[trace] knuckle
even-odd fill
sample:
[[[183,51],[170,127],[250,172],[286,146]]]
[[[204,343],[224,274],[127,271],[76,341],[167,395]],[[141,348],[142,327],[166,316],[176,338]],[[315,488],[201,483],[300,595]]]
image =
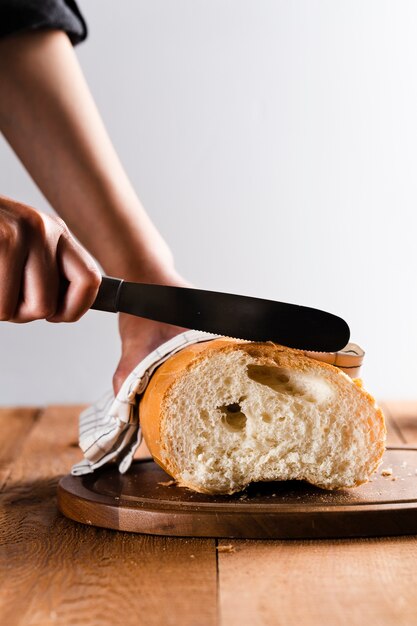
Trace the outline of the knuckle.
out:
[[[88,271],[89,272],[91,285],[94,290],[98,290],[100,286],[102,279],[101,275],[97,268],[95,267],[90,267]]]
[[[62,218],[57,215],[48,215],[48,220],[54,224],[55,228],[57,228],[61,233],[66,233],[68,232],[68,228],[66,224],[63,220]]]
[[[45,229],[42,219],[34,210],[23,215],[21,214],[14,215],[6,227],[6,231],[5,238],[8,235],[11,242],[15,247],[31,245],[32,241],[40,237],[44,237]]]
[[[34,240],[40,239],[43,241],[47,239],[47,231],[46,224],[50,217],[41,213],[30,207],[22,205],[13,205],[12,210],[3,211],[0,215],[0,242],[4,250],[5,246],[12,248]]]
[[[29,212],[25,216],[20,218],[21,222],[21,227],[24,234],[28,235],[32,234],[44,236],[45,232],[45,225],[42,216],[37,212],[33,210]]]
[[[82,279],[80,282],[80,289],[87,297],[95,295],[101,283],[101,276],[97,269],[93,265],[89,265],[85,267]]]
[[[9,221],[1,223],[0,226],[0,241],[3,251],[9,252],[15,249],[20,245],[22,238],[22,229],[17,219],[14,219]]]

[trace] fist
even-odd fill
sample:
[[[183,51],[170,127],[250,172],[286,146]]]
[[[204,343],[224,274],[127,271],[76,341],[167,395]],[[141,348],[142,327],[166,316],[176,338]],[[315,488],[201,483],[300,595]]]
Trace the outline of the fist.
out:
[[[90,307],[94,301],[101,281],[100,271],[92,258],[73,238],[65,224],[60,218],[42,213],[30,207],[0,196],[0,320],[21,323],[41,319],[45,319],[51,322],[72,322],[78,320]]]

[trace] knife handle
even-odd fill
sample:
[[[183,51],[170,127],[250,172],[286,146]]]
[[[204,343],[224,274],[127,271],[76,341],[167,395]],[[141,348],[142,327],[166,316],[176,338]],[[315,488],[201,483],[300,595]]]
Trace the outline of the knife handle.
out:
[[[124,281],[121,279],[103,276],[96,299],[90,308],[92,309],[115,313],[119,311],[118,304],[119,306],[120,290]]]

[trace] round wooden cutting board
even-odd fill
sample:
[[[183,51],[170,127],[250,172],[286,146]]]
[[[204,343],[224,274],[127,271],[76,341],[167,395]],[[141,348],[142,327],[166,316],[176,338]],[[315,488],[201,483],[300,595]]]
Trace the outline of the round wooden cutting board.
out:
[[[411,534],[417,534],[417,448],[391,447],[385,453],[383,463],[371,482],[356,489],[332,492],[321,490],[303,482],[294,481],[253,484],[243,492],[229,496],[212,496],[201,494],[176,486],[167,474],[151,460],[135,461],[128,473],[121,475],[115,465],[82,477],[66,476],[60,481],[58,489],[58,505],[63,514],[78,522],[118,530],[159,535],[236,538],[307,538],[366,537]]]

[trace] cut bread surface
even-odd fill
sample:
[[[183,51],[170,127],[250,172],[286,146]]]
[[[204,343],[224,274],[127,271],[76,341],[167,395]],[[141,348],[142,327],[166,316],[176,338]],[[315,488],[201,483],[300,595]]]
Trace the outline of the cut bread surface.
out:
[[[385,428],[382,414],[369,394],[337,368],[311,359],[299,352],[270,343],[264,344],[221,340],[208,342],[187,353],[187,349],[162,365],[154,375],[142,400],[140,410],[142,428],[148,447],[156,459],[179,483],[197,491],[211,493],[233,493],[256,481],[279,480],[305,480],[326,490],[353,487],[367,481],[378,466],[384,450]]]

